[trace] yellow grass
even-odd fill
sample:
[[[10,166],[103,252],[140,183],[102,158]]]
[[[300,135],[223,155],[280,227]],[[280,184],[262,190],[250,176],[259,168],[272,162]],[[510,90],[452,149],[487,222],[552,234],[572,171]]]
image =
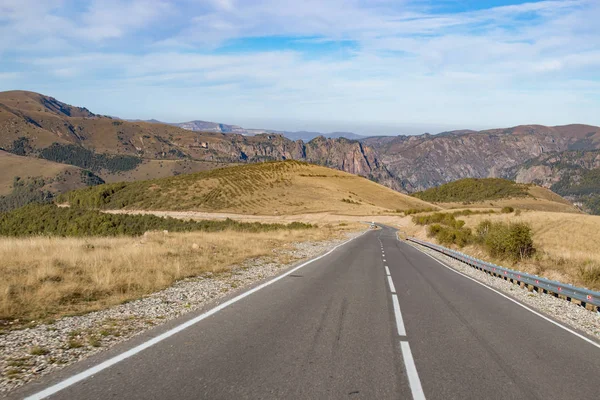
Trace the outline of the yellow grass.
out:
[[[216,168],[219,168],[236,164],[231,163],[191,160],[148,160],[146,159],[133,170],[111,174],[105,171],[101,174],[104,180],[108,183],[127,181],[135,181],[169,177],[181,174],[186,174],[204,171]]]
[[[488,219],[492,221],[513,222],[524,222],[529,224],[532,229],[534,244],[538,252],[533,258],[515,263],[505,260],[497,260],[490,258],[481,247],[469,246],[460,250],[473,256],[526,272],[532,273],[566,283],[570,283],[596,290],[600,290],[600,228],[600,216],[582,214],[536,211],[522,211],[520,215],[510,214],[493,214],[464,216],[458,217],[466,222],[466,227],[475,228],[481,221]],[[406,221],[405,228],[409,235],[429,241],[435,240],[427,237],[426,232],[427,227],[414,225],[411,221]]]
[[[344,226],[334,225],[321,226],[314,229],[256,233],[244,233],[229,231],[214,233],[205,232],[173,234],[153,233],[140,238],[52,238],[42,237],[11,239],[5,238],[0,240],[0,276],[0,320],[20,319],[21,322],[56,317],[72,313],[79,313],[99,309],[148,294],[167,287],[177,280],[207,272],[221,272],[250,258],[265,257],[283,262],[293,261],[287,253],[278,251],[292,248],[294,242],[315,241],[339,237],[343,231],[362,229],[356,224]]]
[[[532,228],[535,243],[547,253],[553,256],[571,259],[600,261],[600,216],[580,214],[533,211],[524,211],[518,216],[511,214],[487,215],[474,215],[460,218],[465,220],[468,227],[475,227],[481,220],[488,219],[493,221],[516,222],[527,222]]]
[[[373,215],[414,208],[437,208],[431,204],[395,191],[364,178],[329,168],[294,161],[262,163],[225,168],[199,173],[149,181],[132,183],[116,195],[132,201],[126,203],[125,209],[159,210],[170,211],[176,210],[264,215],[286,215],[324,212],[349,215]]]

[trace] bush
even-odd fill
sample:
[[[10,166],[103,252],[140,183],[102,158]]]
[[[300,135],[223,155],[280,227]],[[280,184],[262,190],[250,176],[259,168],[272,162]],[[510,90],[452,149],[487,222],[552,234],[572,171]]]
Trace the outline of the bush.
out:
[[[501,209],[501,213],[510,213],[514,212],[514,208],[509,206],[506,206]]]
[[[458,202],[467,203],[514,197],[525,197],[529,195],[527,187],[508,180],[496,178],[485,178],[481,179],[473,178],[467,178],[452,182],[420,192],[414,193],[413,196],[425,201],[434,202]]]
[[[479,242],[483,244],[485,248],[492,257],[507,258],[517,260],[531,257],[535,252],[530,225],[523,223],[514,223],[508,224],[501,222],[493,222],[486,220],[480,223],[477,228],[477,238]]]
[[[396,210],[396,212],[403,212],[405,216],[407,216],[420,213],[436,211],[436,209],[434,208],[429,207],[427,208],[419,208],[421,209],[413,208],[405,210]]]
[[[0,213],[0,236],[30,236],[35,235],[68,236],[80,237],[85,236],[139,236],[147,231],[158,230],[166,230],[174,232],[205,231],[213,232],[230,229],[238,231],[251,232],[273,231],[283,229],[302,229],[313,228],[311,224],[295,222],[286,225],[280,224],[243,223],[229,219],[222,221],[207,220],[203,221],[182,220],[171,218],[163,218],[152,215],[133,215],[107,214],[92,210],[86,210],[79,208],[62,208],[52,204],[41,205],[37,204],[31,204],[8,213]]]

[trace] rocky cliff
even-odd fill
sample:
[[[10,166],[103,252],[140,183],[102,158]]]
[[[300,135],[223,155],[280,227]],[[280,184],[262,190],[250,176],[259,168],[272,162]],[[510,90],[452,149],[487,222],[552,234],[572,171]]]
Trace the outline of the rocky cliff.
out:
[[[513,168],[531,159],[550,153],[579,149],[600,149],[600,128],[586,125],[572,125],[556,127],[549,127],[537,125],[529,125],[505,129],[496,129],[477,132],[469,131],[448,132],[443,134],[435,135],[384,137],[375,137],[364,139],[363,143],[373,148],[381,161],[395,177],[404,183],[404,187],[409,191],[418,191],[463,178],[472,177],[478,178],[507,176]]]

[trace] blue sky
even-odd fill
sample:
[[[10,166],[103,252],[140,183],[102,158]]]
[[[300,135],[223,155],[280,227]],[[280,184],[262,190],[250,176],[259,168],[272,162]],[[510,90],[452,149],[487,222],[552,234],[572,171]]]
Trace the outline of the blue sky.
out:
[[[499,0],[310,0],[290,2],[275,0],[0,0],[0,90],[23,89],[44,93],[71,104],[85,106],[95,112],[127,118],[154,118],[171,122],[198,119],[237,124],[246,127],[293,130],[350,131],[366,134],[407,134],[442,131],[447,129],[501,127],[532,123],[551,125],[581,123],[600,125],[600,0],[503,1]]]

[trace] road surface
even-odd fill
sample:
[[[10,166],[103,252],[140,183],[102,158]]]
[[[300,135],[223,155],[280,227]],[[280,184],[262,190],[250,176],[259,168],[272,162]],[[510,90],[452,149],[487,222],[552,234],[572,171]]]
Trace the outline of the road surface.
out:
[[[392,228],[371,231],[316,260],[224,307],[186,328],[126,358],[120,354],[188,321],[199,315],[188,316],[23,388],[12,396],[39,398],[53,392],[51,399],[422,399],[596,399],[600,392],[600,349],[485,287],[454,272],[407,244],[398,241]],[[106,360],[120,361],[96,373],[88,369]]]

